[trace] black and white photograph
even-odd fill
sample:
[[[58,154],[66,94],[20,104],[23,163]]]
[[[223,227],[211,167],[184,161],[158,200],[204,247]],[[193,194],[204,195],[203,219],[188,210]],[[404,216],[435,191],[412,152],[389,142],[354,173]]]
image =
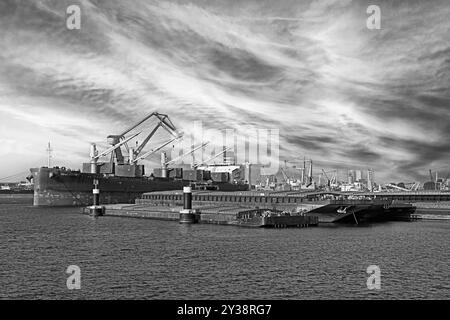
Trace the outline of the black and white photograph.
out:
[[[141,300],[151,303],[173,301],[164,311],[165,318],[188,319],[243,317],[271,319],[283,308],[283,302],[386,300],[450,300],[450,0],[0,0],[0,300]]]

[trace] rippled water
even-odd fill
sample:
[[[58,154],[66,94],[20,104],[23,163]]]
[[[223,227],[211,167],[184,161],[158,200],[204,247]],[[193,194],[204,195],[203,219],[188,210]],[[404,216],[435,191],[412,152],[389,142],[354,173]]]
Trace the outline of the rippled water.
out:
[[[203,225],[183,225],[173,222],[126,218],[103,217],[96,219],[80,214],[77,208],[46,209],[15,205],[0,205],[1,240],[0,245],[0,298],[41,299],[98,299],[132,298],[137,299],[346,299],[354,298],[371,299],[387,298],[422,299],[450,299],[449,242],[450,222],[398,222],[355,227],[320,227],[304,229],[250,229],[227,226]],[[81,269],[81,290],[67,290],[65,269],[70,265],[78,265]],[[377,264],[381,270],[381,291],[368,290],[366,267]]]

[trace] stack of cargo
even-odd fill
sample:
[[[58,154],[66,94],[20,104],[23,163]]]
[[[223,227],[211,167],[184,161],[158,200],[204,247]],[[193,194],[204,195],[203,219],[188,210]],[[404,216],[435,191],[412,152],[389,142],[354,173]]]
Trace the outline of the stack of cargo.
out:
[[[211,180],[215,182],[228,182],[229,180],[229,174],[226,172],[211,172]]]
[[[123,165],[116,165],[115,168],[115,174],[116,176],[129,177],[142,177],[145,173],[144,169],[144,165],[131,165],[125,164]]]
[[[169,178],[182,179],[183,177],[183,169],[181,168],[169,168],[171,169],[167,169]],[[154,168],[153,171],[153,175],[156,177],[162,177],[162,168]]]
[[[182,179],[183,177],[183,169],[181,168],[171,168],[169,172],[169,177],[171,178]]]
[[[160,168],[154,168],[153,171],[153,176],[156,177],[162,177],[162,169]]]
[[[204,170],[200,170],[202,171],[202,180],[207,181],[207,180],[211,180],[211,171]]]
[[[211,179],[211,173],[210,171],[202,170],[183,170],[182,172],[183,180],[196,181],[205,181]]]
[[[99,173],[104,174],[113,174],[115,173],[114,168],[115,168],[115,164],[114,163],[106,162],[99,162],[98,165],[99,169],[98,170]],[[91,173],[91,163],[83,163],[82,170],[83,173]]]

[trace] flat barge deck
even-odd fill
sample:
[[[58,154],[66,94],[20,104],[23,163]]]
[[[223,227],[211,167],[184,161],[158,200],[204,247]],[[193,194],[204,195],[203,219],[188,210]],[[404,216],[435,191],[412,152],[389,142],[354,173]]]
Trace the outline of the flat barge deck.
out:
[[[284,212],[264,209],[258,209],[232,205],[225,206],[216,204],[215,206],[208,205],[204,206],[200,206],[196,208],[195,219],[196,223],[227,225],[246,227],[281,228],[297,227],[298,228],[309,227],[318,225],[318,218],[299,214],[290,215]],[[113,205],[105,205],[104,216],[128,217],[172,221],[180,221],[180,212],[183,206],[169,206],[150,204],[117,204]],[[89,214],[89,208],[84,208],[83,213]]]
[[[204,191],[192,190],[191,198],[192,206],[200,212],[196,217],[196,222],[253,226],[293,226],[314,225],[318,223],[339,223],[356,224],[368,222],[395,221],[415,221],[413,214],[416,208],[410,204],[384,199],[337,199],[311,198],[307,194],[301,193],[243,191],[237,192]],[[106,215],[110,215],[149,218],[171,220],[177,220],[184,201],[183,191],[162,191],[146,193],[136,200],[134,205],[124,204],[106,206]]]

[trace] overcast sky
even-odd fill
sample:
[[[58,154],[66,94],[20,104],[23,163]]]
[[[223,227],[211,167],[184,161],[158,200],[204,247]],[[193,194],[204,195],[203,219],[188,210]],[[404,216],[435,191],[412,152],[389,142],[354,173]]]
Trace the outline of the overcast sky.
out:
[[[313,158],[317,169],[338,167],[360,169],[374,168],[378,181],[410,181],[427,178],[429,167],[445,175],[449,172],[450,140],[450,4],[449,0],[415,1],[260,0],[138,1],[26,1],[0,0],[0,144],[2,148],[0,177],[26,170],[30,166],[46,165],[46,141],[53,141],[55,164],[76,168],[88,160],[90,142],[104,141],[108,134],[117,133],[152,110],[167,113],[181,130],[188,130],[193,120],[198,119],[212,127],[242,129],[245,125],[280,129],[280,152],[282,159]],[[66,25],[66,7],[77,3],[81,8],[81,30],[67,30]],[[367,6],[376,3],[381,9],[381,30],[369,30],[366,26]]]

